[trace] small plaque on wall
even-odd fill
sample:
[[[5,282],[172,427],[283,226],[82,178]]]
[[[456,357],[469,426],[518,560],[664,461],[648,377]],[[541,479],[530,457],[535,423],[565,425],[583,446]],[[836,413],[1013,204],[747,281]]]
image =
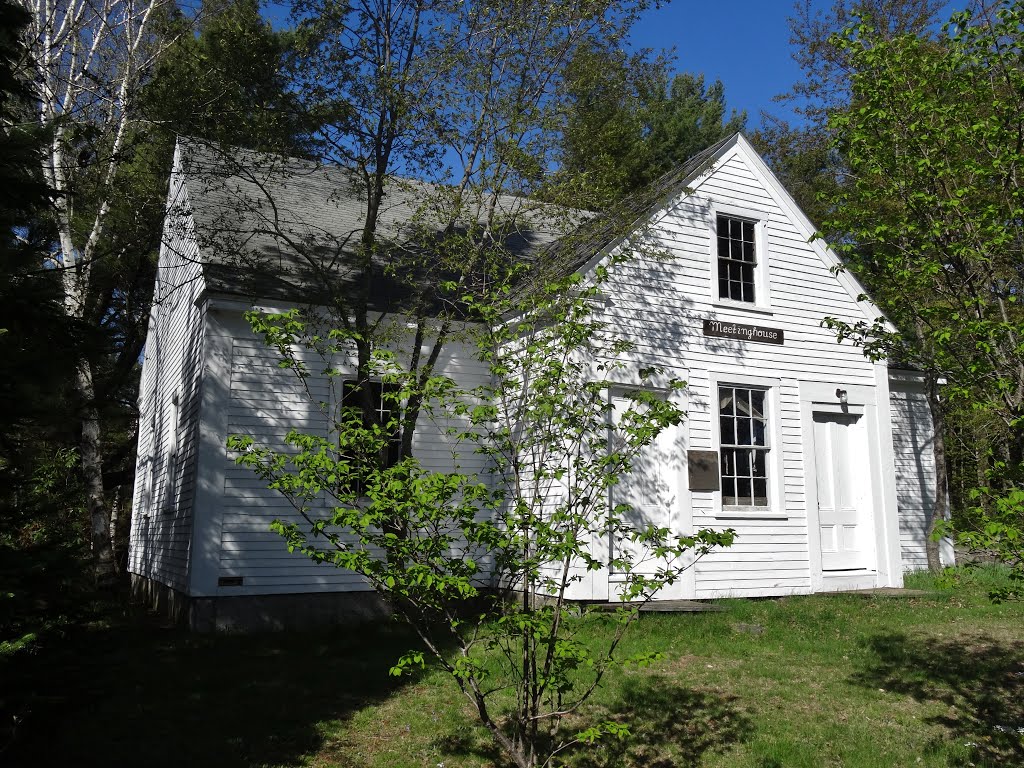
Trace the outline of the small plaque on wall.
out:
[[[717,451],[689,450],[687,454],[689,485],[690,491],[716,491],[720,489],[719,470],[719,455]]]

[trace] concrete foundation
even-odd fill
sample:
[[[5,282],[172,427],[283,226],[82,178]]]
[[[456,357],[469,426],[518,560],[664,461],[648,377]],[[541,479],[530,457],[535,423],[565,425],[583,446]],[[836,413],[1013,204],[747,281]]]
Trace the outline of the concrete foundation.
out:
[[[392,615],[391,607],[374,591],[204,597],[189,596],[166,585],[132,574],[131,585],[133,599],[149,606],[196,632],[245,632],[278,631],[342,624],[349,626],[375,621]]]

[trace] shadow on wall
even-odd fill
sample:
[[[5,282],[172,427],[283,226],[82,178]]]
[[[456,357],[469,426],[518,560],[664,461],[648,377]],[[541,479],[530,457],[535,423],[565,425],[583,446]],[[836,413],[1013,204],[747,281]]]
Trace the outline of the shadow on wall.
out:
[[[882,688],[889,692],[908,696],[921,703],[933,702],[947,706],[946,711],[927,720],[945,728],[955,740],[963,742],[973,750],[970,765],[1024,765],[1024,643],[1017,641],[1010,642],[985,636],[948,642],[932,637],[910,637],[898,632],[873,636],[866,642],[872,655],[867,665],[853,676],[854,683],[870,688]]]

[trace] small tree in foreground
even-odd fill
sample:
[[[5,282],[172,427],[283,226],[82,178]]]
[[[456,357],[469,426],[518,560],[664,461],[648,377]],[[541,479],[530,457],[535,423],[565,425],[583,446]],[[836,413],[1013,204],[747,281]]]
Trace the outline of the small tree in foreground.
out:
[[[274,525],[295,552],[360,573],[418,633],[427,651],[409,651],[391,670],[396,676],[434,662],[451,674],[504,754],[521,768],[552,765],[559,754],[609,735],[626,736],[629,726],[614,721],[584,723],[581,709],[613,665],[650,662],[650,656],[626,657],[617,654],[623,634],[637,618],[639,607],[712,547],[731,545],[733,532],[704,530],[684,537],[641,517],[628,504],[611,502],[616,483],[641,463],[660,432],[684,419],[672,396],[683,383],[669,380],[659,388],[620,389],[615,383],[629,349],[591,313],[600,287],[572,278],[545,282],[542,287],[519,295],[506,285],[483,301],[463,296],[474,322],[469,330],[490,381],[470,389],[440,375],[423,382],[403,374],[393,351],[377,348],[373,366],[382,383],[346,382],[329,436],[291,431],[284,451],[256,445],[251,438],[232,437],[239,463],[251,467],[292,503],[304,523],[279,521]],[[453,471],[435,471],[408,454],[392,465],[385,459],[396,424],[386,415],[414,396],[424,403],[421,415],[449,438]],[[313,374],[299,350],[313,348],[330,355],[344,350],[344,332],[319,332],[315,317],[292,313],[249,316],[256,330],[285,356],[282,364],[307,377]],[[566,601],[571,585],[601,568],[619,573],[621,606],[616,614],[586,611]],[[366,419],[364,408],[351,406],[353,388],[379,386],[381,419]],[[614,625],[599,649],[586,640],[589,625]],[[459,461],[486,457],[487,475],[460,471]],[[326,375],[335,380],[343,375],[330,364]]]

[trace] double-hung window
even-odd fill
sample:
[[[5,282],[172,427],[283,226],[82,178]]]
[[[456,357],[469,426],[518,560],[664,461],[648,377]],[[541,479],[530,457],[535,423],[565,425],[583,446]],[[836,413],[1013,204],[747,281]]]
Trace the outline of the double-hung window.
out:
[[[718,399],[720,438],[720,476],[723,507],[743,507],[768,508],[768,479],[769,427],[767,405],[768,390],[761,388],[721,385],[718,389]]]
[[[365,494],[367,472],[375,468],[386,469],[398,462],[401,448],[401,437],[395,400],[396,387],[377,381],[344,380],[342,388],[342,422],[361,424],[365,432],[375,432],[375,425],[380,431],[374,440],[344,440],[341,449],[341,455],[349,459],[351,469],[346,484],[350,491],[360,496]],[[370,399],[369,411],[364,410],[366,393]],[[371,445],[379,450],[371,450]]]
[[[718,213],[716,222],[717,240],[718,294],[720,299],[753,304],[757,301],[757,275],[758,269],[756,241],[756,221]]]

